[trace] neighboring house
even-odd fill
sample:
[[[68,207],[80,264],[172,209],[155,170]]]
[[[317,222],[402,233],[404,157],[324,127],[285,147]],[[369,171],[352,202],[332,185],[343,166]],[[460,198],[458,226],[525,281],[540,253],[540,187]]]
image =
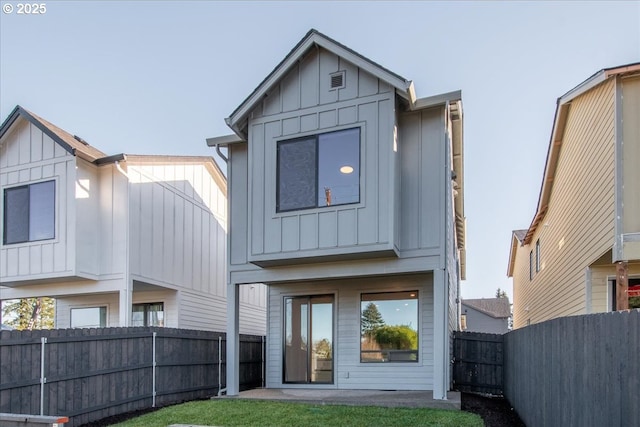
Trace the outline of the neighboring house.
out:
[[[211,157],[189,157],[121,155],[109,156],[18,105],[0,128],[0,191],[4,200],[0,213],[0,300],[46,296],[56,298],[55,327],[161,326],[222,331],[226,329],[226,236],[227,220],[226,179]],[[245,333],[263,334],[265,330],[266,288],[258,285],[245,290],[241,299],[245,313],[241,330]]]
[[[462,299],[461,304],[462,329],[468,332],[477,332],[499,334],[507,333],[509,329],[509,319],[511,315],[511,310],[508,298],[484,298],[480,299]]]
[[[265,282],[269,289],[266,365],[266,385],[270,388],[300,388],[433,390],[436,399],[445,399],[450,383],[450,341],[452,331],[459,328],[459,280],[465,276],[463,181],[462,105],[459,91],[416,100],[412,83],[315,30],[311,30],[226,120],[235,135],[207,139],[208,145],[228,148],[230,196],[229,304],[228,353],[227,392],[233,396],[238,390],[238,284]]]
[[[637,297],[640,293],[640,172],[637,164],[640,154],[640,63],[603,69],[558,99],[537,211],[529,229],[513,231],[507,276],[513,277],[515,328],[557,317],[617,310],[638,306]]]

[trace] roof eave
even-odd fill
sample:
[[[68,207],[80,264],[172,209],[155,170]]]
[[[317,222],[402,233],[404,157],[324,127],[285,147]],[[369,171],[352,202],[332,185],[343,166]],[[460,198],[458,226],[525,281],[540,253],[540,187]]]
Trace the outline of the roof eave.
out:
[[[408,100],[411,107],[415,102],[415,90],[412,82],[386,69],[338,42],[315,30],[310,30],[305,36],[248,97],[243,103],[239,105],[225,121],[230,128],[242,139],[247,138],[244,128],[244,122],[255,106],[286,74],[314,45],[325,49],[355,65],[394,87],[399,95]]]

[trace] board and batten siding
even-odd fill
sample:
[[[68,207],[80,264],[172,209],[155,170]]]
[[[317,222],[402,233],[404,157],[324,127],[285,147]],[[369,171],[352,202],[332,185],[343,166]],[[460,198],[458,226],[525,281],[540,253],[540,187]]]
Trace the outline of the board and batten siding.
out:
[[[527,318],[533,323],[559,317],[586,313],[586,296],[585,269],[612,248],[614,239],[615,111],[615,79],[610,79],[573,100],[569,111],[555,177],[546,215],[538,227],[529,245],[519,246],[514,277],[514,328],[525,326]],[[535,273],[535,244],[539,239],[541,248],[540,271]],[[534,251],[534,278],[529,281],[529,252]]]
[[[395,95],[390,86],[324,49],[319,49],[309,54],[273,89],[258,108],[253,111],[249,120],[249,150],[248,191],[249,261],[260,262],[373,251],[392,250],[393,203],[389,203],[393,196],[393,139]],[[361,174],[360,203],[291,212],[276,213],[276,151],[278,141],[353,127],[361,128]],[[345,85],[344,89],[330,90],[330,73],[345,71]]]
[[[202,164],[170,164],[142,165],[128,164],[128,173],[130,180],[130,240],[131,274],[137,280],[175,288],[187,289],[214,295],[224,296],[226,280],[226,198]]]
[[[398,147],[401,159],[399,221],[399,233],[396,244],[402,256],[420,256],[439,255],[440,253],[444,230],[442,226],[444,193],[447,189],[443,178],[445,162],[445,126],[442,108],[433,108],[411,113],[399,114]]]
[[[283,384],[283,353],[284,296],[334,294],[334,384],[324,385],[314,385],[315,388],[362,389],[426,390],[433,389],[433,276],[429,274],[421,275],[377,277],[358,279],[326,281],[293,285],[271,285],[269,289],[269,321],[267,337],[267,371],[266,385],[271,388],[294,387],[308,387],[308,385]],[[417,290],[419,295],[419,361],[415,363],[360,363],[360,339],[361,293],[403,291]]]
[[[36,127],[23,119],[18,119],[12,131],[3,137],[3,142],[0,148],[0,192],[4,198],[4,189],[12,187],[51,180],[55,180],[55,239],[0,246],[0,280],[5,282],[35,280],[47,278],[71,276],[75,274],[75,243],[76,229],[75,225],[76,215],[73,199],[75,190],[76,158]],[[0,209],[0,224],[4,224],[3,209]]]

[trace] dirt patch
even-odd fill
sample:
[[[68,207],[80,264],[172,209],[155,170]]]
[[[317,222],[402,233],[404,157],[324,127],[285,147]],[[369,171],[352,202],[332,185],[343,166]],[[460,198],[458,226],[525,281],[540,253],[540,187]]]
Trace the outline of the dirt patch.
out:
[[[497,397],[488,397],[467,393],[461,393],[461,409],[465,411],[477,414],[483,419],[486,427],[527,427],[519,417],[516,411],[514,410],[506,399]]]

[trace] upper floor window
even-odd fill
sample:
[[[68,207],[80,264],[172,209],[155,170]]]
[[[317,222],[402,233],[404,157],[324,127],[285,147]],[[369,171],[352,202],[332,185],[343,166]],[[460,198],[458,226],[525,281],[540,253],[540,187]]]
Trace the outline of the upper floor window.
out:
[[[354,128],[277,142],[277,212],[297,210],[356,203],[360,202],[360,128]]]
[[[533,278],[533,267],[534,269],[533,262],[533,251],[530,251],[529,258],[529,279],[532,280]]]
[[[55,180],[4,189],[4,221],[3,244],[10,244],[51,239],[55,237],[54,225],[55,213]]]
[[[536,273],[540,271],[541,261],[540,263],[541,252],[540,245],[540,241],[539,238],[536,242],[536,248],[535,246],[536,251],[535,268]]]

